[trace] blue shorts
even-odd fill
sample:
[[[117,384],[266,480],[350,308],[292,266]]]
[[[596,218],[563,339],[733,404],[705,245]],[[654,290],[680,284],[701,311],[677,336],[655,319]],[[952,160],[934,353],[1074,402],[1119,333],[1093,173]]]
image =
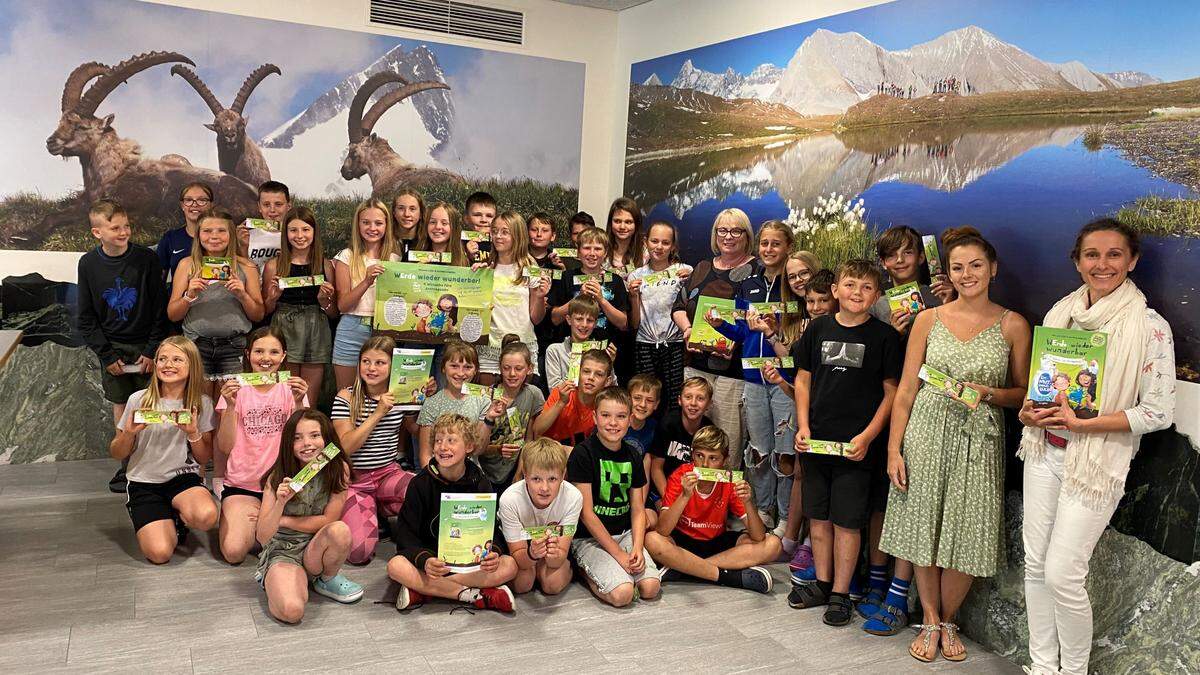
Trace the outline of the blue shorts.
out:
[[[360,357],[360,352],[362,347],[372,334],[371,323],[371,317],[346,314],[339,319],[334,338],[332,354],[332,363],[338,366],[357,367]]]

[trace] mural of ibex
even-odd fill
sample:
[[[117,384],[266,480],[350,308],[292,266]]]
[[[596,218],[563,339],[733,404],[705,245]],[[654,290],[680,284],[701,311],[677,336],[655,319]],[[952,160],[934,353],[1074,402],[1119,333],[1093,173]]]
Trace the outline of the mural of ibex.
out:
[[[225,108],[195,71],[178,63],[171,68],[172,75],[179,75],[193,87],[215,116],[213,123],[203,125],[216,133],[219,169],[256,186],[270,179],[270,171],[259,147],[247,134],[248,119],[243,113],[246,104],[254,89],[270,74],[282,75],[277,65],[267,63],[257,68],[246,78],[229,108]]]
[[[128,59],[112,67],[93,62],[80,65],[68,76],[63,91],[60,122],[45,143],[49,154],[65,157],[78,157],[83,168],[84,198],[81,207],[98,198],[111,197],[121,202],[133,217],[151,215],[172,219],[178,216],[178,194],[182,186],[192,181],[205,181],[215,189],[220,204],[237,215],[253,213],[256,207],[256,189],[245,182],[225,173],[194,167],[180,155],[168,155],[160,159],[144,159],[139,143],[119,137],[112,125],[114,116],[95,117],[97,109],[109,94],[135,74],[154,66],[174,62],[195,65],[190,59],[176,52],[148,52]],[[67,213],[53,214],[42,223],[42,232],[30,234],[43,237],[67,218],[78,218],[78,208]]]
[[[463,177],[443,169],[417,166],[401,158],[385,139],[378,137],[373,131],[373,127],[388,109],[416,93],[432,89],[450,89],[448,85],[435,81],[410,82],[393,71],[384,71],[368,78],[357,91],[350,106],[348,126],[349,148],[341,170],[342,177],[349,181],[368,174],[372,183],[372,196],[389,198],[403,187],[421,188],[429,185],[451,181],[464,182]],[[363,111],[372,94],[382,86],[392,82],[399,83],[400,87],[380,97],[364,115]]]

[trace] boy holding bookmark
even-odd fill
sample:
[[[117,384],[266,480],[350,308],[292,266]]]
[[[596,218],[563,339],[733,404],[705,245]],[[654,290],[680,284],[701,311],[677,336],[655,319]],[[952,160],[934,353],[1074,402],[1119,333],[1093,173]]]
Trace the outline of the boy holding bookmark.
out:
[[[564,381],[552,390],[542,411],[531,424],[533,438],[545,436],[565,444],[578,442],[591,433],[595,425],[594,417],[597,394],[602,390],[611,376],[612,361],[604,351],[590,350],[581,355],[579,385],[572,381]]]
[[[499,501],[498,514],[506,543],[519,569],[512,585],[516,594],[528,592],[537,584],[545,595],[557,594],[566,588],[572,580],[572,570],[567,558],[583,504],[582,495],[574,485],[564,482],[568,458],[568,449],[550,439],[543,438],[528,442],[521,454],[525,477],[505,490]]]
[[[613,341],[617,333],[627,330],[629,302],[625,281],[604,268],[608,252],[608,235],[598,228],[590,228],[579,234],[579,269],[567,269],[561,279],[553,284],[548,300],[554,325],[561,325],[565,322],[569,309],[569,300],[580,295],[587,296],[595,300],[599,309],[593,339]]]
[[[840,311],[814,319],[791,350],[797,372],[794,386],[797,428],[795,443],[802,467],[802,501],[804,514],[810,518],[816,582],[795,585],[787,600],[794,609],[828,605],[823,618],[827,625],[844,626],[851,620],[850,584],[860,552],[861,529],[869,523],[872,476],[870,460],[883,451],[869,452],[877,440],[887,441],[884,435],[901,368],[902,355],[898,333],[868,313],[871,306],[879,297],[880,273],[870,260],[849,260],[838,267],[834,292]],[[809,454],[809,439],[846,443],[845,456]]]
[[[692,441],[691,462],[682,465],[671,475],[662,501],[663,506],[655,529],[647,534],[646,547],[661,565],[683,575],[724,586],[769,593],[773,585],[770,573],[759,565],[774,561],[782,550],[780,538],[768,533],[756,508],[750,485],[741,478],[741,472],[725,471],[729,450],[729,439],[725,432],[714,426],[706,426],[697,432]],[[726,530],[726,521],[730,515],[744,521],[747,530],[741,533]]]
[[[581,295],[570,300],[567,305],[566,321],[570,329],[568,337],[547,347],[544,361],[547,387],[553,389],[567,380],[570,369],[573,344],[594,341],[593,335],[600,312],[599,305],[593,297]],[[604,348],[610,359],[616,359],[616,349],[611,344]]]

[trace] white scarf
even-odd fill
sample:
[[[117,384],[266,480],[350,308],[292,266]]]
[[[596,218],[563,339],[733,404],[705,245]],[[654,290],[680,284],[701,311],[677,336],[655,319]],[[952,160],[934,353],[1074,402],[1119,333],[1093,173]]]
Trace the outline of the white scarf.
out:
[[[1126,410],[1136,405],[1149,332],[1146,319],[1147,305],[1145,297],[1132,281],[1127,279],[1119,288],[1089,307],[1087,285],[1083,286],[1056,303],[1044,318],[1043,325],[1056,328],[1077,327],[1084,330],[1105,332],[1109,337],[1105,363],[1100,415]],[[1132,434],[1128,432],[1108,433],[1070,433],[1065,456],[1064,491],[1092,509],[1103,509],[1122,495],[1133,452]],[[1046,450],[1043,430],[1035,427],[1025,427],[1017,455],[1027,462],[1040,460]]]

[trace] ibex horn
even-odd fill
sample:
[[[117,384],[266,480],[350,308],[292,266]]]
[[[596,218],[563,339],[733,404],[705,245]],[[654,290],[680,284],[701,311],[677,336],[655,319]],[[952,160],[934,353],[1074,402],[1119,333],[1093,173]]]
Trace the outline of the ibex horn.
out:
[[[398,82],[407,86],[408,81],[395,72],[389,70],[372,75],[360,86],[353,99],[349,110],[348,127],[348,134],[350,143],[355,143],[363,139],[362,116],[367,100],[379,87],[390,82]]]
[[[376,101],[363,117],[360,125],[364,134],[370,133],[381,116],[391,107],[418,92],[433,89],[451,89],[445,83],[434,81],[424,81],[416,83],[408,84],[386,94]]]
[[[170,71],[172,75],[178,75],[193,87],[214,115],[222,112],[224,108],[216,97],[195,71],[182,65],[177,64],[172,67]]]
[[[231,106],[231,110],[241,115],[248,100],[251,94],[258,85],[267,77],[273,73],[281,76],[281,71],[276,65],[268,63],[262,65],[252,72],[243,83],[236,96]]]
[[[67,78],[64,88],[61,103],[61,111],[65,113],[77,104],[87,83],[93,79],[107,73],[110,69],[107,65],[97,62],[91,62],[82,64],[74,69]]]
[[[131,58],[116,65],[108,72],[104,74],[91,86],[74,107],[74,111],[82,116],[93,116],[99,105],[115,88],[135,74],[153,66],[173,62],[180,62],[195,66],[195,63],[185,56],[175,52],[149,52]]]

